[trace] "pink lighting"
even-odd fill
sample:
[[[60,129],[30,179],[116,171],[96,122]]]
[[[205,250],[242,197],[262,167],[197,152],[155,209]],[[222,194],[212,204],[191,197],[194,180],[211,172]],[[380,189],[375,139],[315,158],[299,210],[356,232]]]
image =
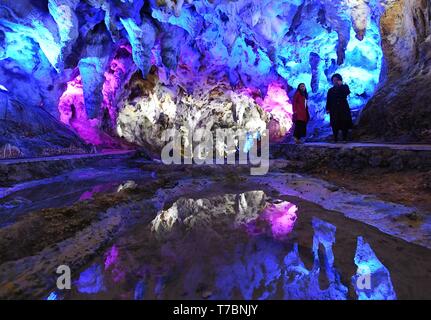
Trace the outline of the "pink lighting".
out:
[[[269,83],[267,93],[264,99],[262,97],[261,90],[248,87],[241,89],[241,92],[253,98],[258,105],[265,111],[269,113],[271,117],[268,127],[270,134],[270,142],[281,142],[284,138],[291,130],[293,126],[292,116],[293,114],[293,107],[288,96],[281,83],[275,82]]]
[[[93,187],[89,190],[85,192],[80,196],[79,201],[84,201],[90,199],[97,193],[107,192],[111,191],[116,184],[114,183],[106,183],[108,184],[103,184],[97,185]]]
[[[119,256],[119,252],[116,246],[114,244],[108,252],[105,261],[105,270],[109,269],[109,267],[115,265],[117,262]]]
[[[265,209],[264,213],[262,214],[262,218],[268,222],[271,227],[272,233],[275,239],[281,239],[285,237],[292,232],[297,218],[297,214],[298,208],[294,204],[287,202],[282,202],[278,204],[274,204],[269,207]]]
[[[60,120],[64,123],[72,127],[78,134],[82,138],[88,143],[95,145],[99,145],[107,141],[107,137],[102,135],[99,129],[99,119],[88,119],[85,107],[83,89],[82,81],[80,75],[79,75],[67,83],[67,88],[60,98],[58,107],[60,112]]]
[[[105,271],[108,271],[110,268],[110,272],[112,276],[112,280],[116,283],[123,281],[125,277],[125,272],[121,267],[119,264],[119,251],[118,249],[114,244],[108,252],[107,252],[104,265],[105,265]]]
[[[60,112],[60,120],[74,129],[79,136],[86,142],[95,145],[107,147],[113,147],[119,144],[109,134],[109,129],[115,129],[118,110],[117,107],[119,96],[121,89],[128,77],[133,66],[132,58],[130,53],[131,49],[129,46],[121,46],[118,52],[117,57],[112,60],[107,70],[104,74],[105,79],[102,90],[103,100],[98,117],[94,119],[88,119],[85,106],[83,86],[81,76],[79,75],[67,83],[67,88],[60,98],[58,108]]]
[[[272,117],[269,125],[270,137],[271,142],[278,142],[282,140],[288,134],[291,129],[293,125],[292,117],[293,111],[292,105],[286,92],[283,88],[282,85],[276,82],[272,82],[268,87],[267,94],[263,101],[261,99],[256,101],[265,111],[270,113]]]
[[[60,98],[59,106],[60,116],[61,121],[66,124],[71,125],[71,121],[73,121],[76,119],[82,120],[87,118],[85,107],[81,77],[79,74],[75,79],[72,80],[67,83],[67,89]]]
[[[279,203],[273,204],[269,204],[260,215],[258,218],[250,222],[246,227],[247,231],[251,234],[258,235],[266,233],[270,233],[272,237],[276,239],[281,240],[287,237],[292,231],[294,227],[295,223],[297,219],[297,215],[298,207],[291,203],[283,201]]]

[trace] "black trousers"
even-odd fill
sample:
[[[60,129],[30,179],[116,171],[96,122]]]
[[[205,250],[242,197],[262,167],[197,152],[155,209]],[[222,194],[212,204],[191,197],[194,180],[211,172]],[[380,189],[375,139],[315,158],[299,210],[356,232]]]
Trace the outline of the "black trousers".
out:
[[[295,125],[294,134],[293,134],[295,138],[299,139],[303,137],[306,137],[306,130],[307,124],[305,121],[301,121],[297,120],[296,122],[295,120]]]
[[[334,140],[337,141],[338,141],[338,137],[339,131],[342,131],[342,137],[344,141],[347,140],[348,136],[348,129],[342,129],[334,128],[333,126],[332,131],[333,129]]]

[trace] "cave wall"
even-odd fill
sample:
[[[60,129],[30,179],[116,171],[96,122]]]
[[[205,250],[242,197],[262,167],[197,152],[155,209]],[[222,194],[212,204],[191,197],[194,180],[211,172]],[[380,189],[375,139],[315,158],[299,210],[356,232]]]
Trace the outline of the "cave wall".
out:
[[[50,156],[62,154],[67,154],[86,153],[91,151],[88,145],[84,143],[77,134],[70,130],[67,126],[60,122],[52,115],[44,109],[36,106],[25,105],[12,97],[9,92],[0,88],[0,159],[4,159],[36,156]]]
[[[360,117],[358,135],[364,139],[375,139],[396,142],[424,142],[431,143],[431,8],[431,4],[429,0],[400,0],[389,3],[381,20],[382,47],[384,52],[386,65],[386,81],[364,108]]]
[[[44,109],[88,143],[105,147],[121,147],[123,142],[119,138],[122,132],[130,132],[118,118],[125,109],[130,114],[140,101],[157,96],[157,92],[144,91],[139,84],[148,80],[151,71],[162,87],[161,92],[170,92],[174,101],[181,101],[184,96],[202,100],[196,105],[203,105],[208,96],[202,95],[203,91],[232,91],[233,95],[243,95],[252,98],[255,105],[268,113],[269,119],[275,119],[278,139],[281,132],[288,133],[292,126],[290,99],[299,83],[305,82],[309,90],[311,116],[310,133],[313,138],[320,138],[329,132],[328,118],[324,111],[326,92],[329,88],[331,74],[340,72],[352,89],[350,102],[355,118],[372,96],[382,77],[383,57],[382,46],[386,56],[387,84],[396,81],[397,77],[413,70],[416,61],[425,61],[427,49],[419,48],[429,31],[429,11],[427,1],[394,0],[266,0],[262,1],[242,0],[236,1],[220,0],[208,1],[134,0],[124,1],[102,0],[60,0],[22,1],[0,0],[0,84],[14,100],[25,106]],[[364,127],[373,128],[373,118],[366,115],[379,113],[371,106],[386,88],[382,87],[360,119]],[[154,125],[164,119],[149,117],[135,109],[133,113]],[[417,1],[421,3],[423,15],[406,13]],[[140,130],[135,137],[129,135],[128,141],[140,144]],[[406,30],[417,30],[415,38],[404,37]],[[158,108],[157,116],[163,117],[158,101],[148,101]],[[390,23],[399,16],[403,17],[403,23]],[[224,104],[233,103],[229,94],[224,98]],[[135,119],[125,122],[139,126]],[[411,53],[415,53],[416,60],[411,58]],[[148,83],[142,86],[157,87]]]

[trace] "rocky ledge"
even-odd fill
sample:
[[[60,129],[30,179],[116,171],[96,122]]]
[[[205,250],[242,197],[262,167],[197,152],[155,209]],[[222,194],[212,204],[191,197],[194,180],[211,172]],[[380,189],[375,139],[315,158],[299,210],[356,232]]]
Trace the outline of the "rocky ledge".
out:
[[[390,171],[400,171],[404,169],[416,169],[422,171],[427,171],[431,169],[431,148],[424,146],[400,146],[396,145],[348,144],[342,144],[338,145],[330,144],[316,144],[299,145],[289,144],[280,144],[271,146],[271,157],[275,159],[280,158],[300,163],[300,167],[305,170],[314,168],[325,167],[335,168],[344,170],[357,171],[368,168],[384,168]]]

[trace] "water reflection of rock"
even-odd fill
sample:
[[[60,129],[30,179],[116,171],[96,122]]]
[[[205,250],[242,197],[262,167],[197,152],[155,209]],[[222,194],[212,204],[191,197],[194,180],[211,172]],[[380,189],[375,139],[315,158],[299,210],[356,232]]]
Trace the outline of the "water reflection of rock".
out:
[[[180,198],[167,209],[160,211],[140,237],[130,236],[107,251],[99,269],[92,264],[79,279],[99,279],[95,283],[103,283],[98,294],[102,297],[116,296],[124,298],[147,299],[334,299],[348,299],[352,297],[363,299],[396,299],[389,272],[378,259],[369,245],[360,238],[358,243],[355,261],[350,262],[358,266],[357,274],[350,274],[355,292],[349,292],[349,283],[344,283],[336,266],[333,247],[336,241],[336,226],[320,219],[313,217],[310,227],[313,233],[311,246],[300,245],[294,235],[296,222],[301,216],[296,205],[286,201],[272,200],[262,191],[252,191],[239,194],[226,194],[202,199]],[[372,287],[365,292],[358,289],[355,284],[365,266],[371,271]],[[308,252],[312,260],[307,262],[307,256],[303,252]],[[97,275],[91,276],[92,269]],[[79,289],[81,295],[86,292]]]
[[[252,191],[239,194],[229,194],[203,199],[194,199],[180,198],[169,208],[160,212],[152,222],[152,231],[159,235],[172,231],[176,227],[182,226],[186,228],[204,227],[211,228],[212,224],[224,222],[229,224],[232,222],[234,226],[244,224],[256,219],[267,205],[267,197],[263,191]]]
[[[219,298],[228,299],[234,298],[234,291],[239,289],[244,299],[346,299],[348,288],[341,283],[339,275],[333,264],[334,260],[332,249],[332,245],[335,241],[335,227],[316,218],[313,222],[314,234],[313,245],[314,264],[311,270],[307,269],[300,256],[297,243],[293,244],[291,251],[286,252],[283,246],[275,244],[267,238],[257,242],[257,248],[251,244],[247,244],[236,250],[237,255],[234,263],[224,267],[219,271],[216,282],[217,288],[224,294]],[[322,289],[319,280],[319,272],[325,272],[326,279],[329,284],[326,289]],[[325,248],[322,255],[318,254],[320,245]]]
[[[267,233],[271,234],[274,238],[281,239],[287,236],[293,229],[296,218],[297,207],[292,203],[284,201],[276,201],[272,200],[262,191],[250,191],[238,194],[227,194],[210,198],[200,199],[180,198],[169,208],[165,210],[161,210],[152,222],[152,231],[160,237],[164,236],[168,236],[168,233],[172,233],[175,228],[206,228],[213,229],[214,224],[225,224],[225,227],[244,227],[250,235],[257,235]]]
[[[369,244],[365,242],[362,237],[358,237],[357,248],[355,256],[355,263],[358,267],[357,272],[352,278],[352,282],[359,300],[391,300],[396,299],[396,294],[391,279],[390,272],[379,260]]]

